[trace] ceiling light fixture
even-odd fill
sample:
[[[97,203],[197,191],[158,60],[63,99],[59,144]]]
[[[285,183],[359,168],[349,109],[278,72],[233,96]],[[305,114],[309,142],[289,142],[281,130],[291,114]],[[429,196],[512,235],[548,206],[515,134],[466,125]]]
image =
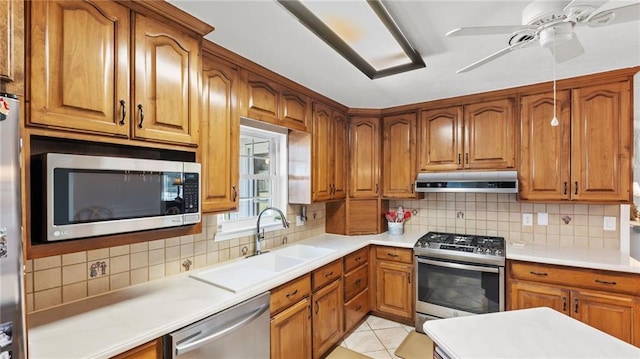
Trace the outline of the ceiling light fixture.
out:
[[[551,121],[551,126],[555,127],[559,125],[559,120],[558,122],[556,109],[557,108],[556,99],[557,94],[556,87],[556,62],[557,61],[553,60],[553,113],[553,117]],[[554,26],[553,31],[553,43],[552,45],[553,57],[555,60],[556,44],[556,40],[555,42],[556,37],[555,34],[556,30]]]
[[[275,0],[310,30],[367,76],[373,79],[422,68],[426,66],[422,58],[409,42],[380,0],[342,1],[283,0]]]

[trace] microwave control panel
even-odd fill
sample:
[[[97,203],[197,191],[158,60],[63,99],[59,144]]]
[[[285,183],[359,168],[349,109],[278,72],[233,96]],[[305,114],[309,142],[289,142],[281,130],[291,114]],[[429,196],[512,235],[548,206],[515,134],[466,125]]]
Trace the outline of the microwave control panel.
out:
[[[199,173],[184,173],[183,191],[184,197],[184,213],[199,213]]]

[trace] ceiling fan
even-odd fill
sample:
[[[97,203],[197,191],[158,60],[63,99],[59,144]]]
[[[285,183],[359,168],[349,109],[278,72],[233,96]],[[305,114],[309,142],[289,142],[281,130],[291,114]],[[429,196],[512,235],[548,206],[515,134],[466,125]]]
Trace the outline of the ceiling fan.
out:
[[[513,25],[470,27],[457,28],[447,33],[446,36],[468,36],[510,34],[509,46],[494,53],[457,71],[457,73],[467,72],[515,50],[537,44],[550,50],[558,63],[572,59],[584,53],[584,49],[573,30],[575,26],[599,27],[631,21],[640,20],[640,2],[632,4],[608,9],[597,12],[595,11],[610,1],[587,0],[559,1],[535,0],[522,11],[522,25]]]

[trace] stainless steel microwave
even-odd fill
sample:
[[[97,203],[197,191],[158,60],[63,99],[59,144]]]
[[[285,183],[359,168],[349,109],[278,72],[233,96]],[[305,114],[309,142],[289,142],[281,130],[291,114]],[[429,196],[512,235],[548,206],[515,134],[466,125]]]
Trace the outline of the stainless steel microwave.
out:
[[[43,219],[46,223],[46,234],[42,237],[47,241],[57,241],[196,224],[201,221],[200,193],[201,183],[201,167],[199,163],[141,159],[48,153],[43,155],[42,167],[46,181],[43,177]]]

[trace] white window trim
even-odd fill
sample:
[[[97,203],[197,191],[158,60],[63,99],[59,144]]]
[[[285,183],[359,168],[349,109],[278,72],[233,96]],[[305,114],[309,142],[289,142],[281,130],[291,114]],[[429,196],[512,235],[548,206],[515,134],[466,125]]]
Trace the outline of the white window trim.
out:
[[[286,213],[288,202],[288,158],[286,129],[248,119],[241,118],[241,127],[244,126],[244,130],[250,133],[263,133],[268,132],[269,136],[275,137],[275,148],[277,160],[277,165],[278,180],[275,181],[273,190],[275,194],[272,205]],[[214,238],[214,242],[230,240],[232,239],[256,234],[256,225],[257,217],[253,217],[245,219],[226,221],[221,213],[218,217],[218,224],[216,234]],[[284,229],[280,220],[276,218],[280,215],[275,212],[266,212],[261,218],[261,230],[268,232]]]

